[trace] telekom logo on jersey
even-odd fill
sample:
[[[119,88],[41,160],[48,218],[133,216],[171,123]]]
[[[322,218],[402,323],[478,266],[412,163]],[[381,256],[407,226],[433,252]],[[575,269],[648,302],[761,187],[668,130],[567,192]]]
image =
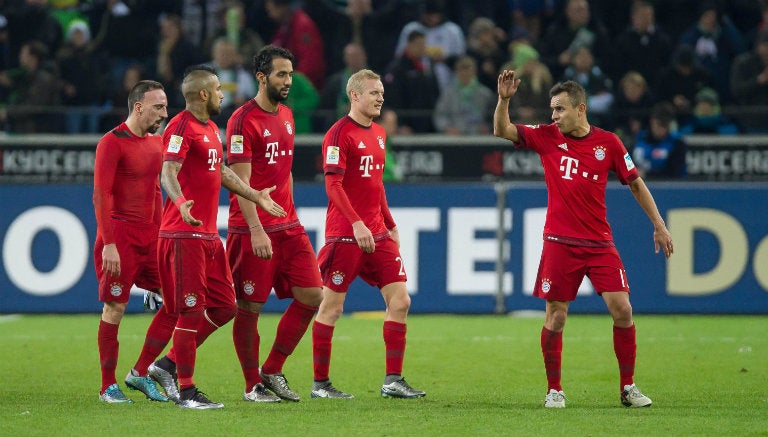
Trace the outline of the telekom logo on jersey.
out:
[[[562,179],[573,180],[572,175],[578,173],[579,160],[575,158],[567,156],[562,156],[560,162],[559,170],[562,172]],[[590,179],[594,181],[598,181],[598,174],[591,174],[585,171],[581,173],[582,177],[586,179]]]
[[[218,156],[218,152],[217,149],[208,149],[208,158],[207,162],[210,164],[209,171],[215,171],[215,165],[220,163],[222,158]]]

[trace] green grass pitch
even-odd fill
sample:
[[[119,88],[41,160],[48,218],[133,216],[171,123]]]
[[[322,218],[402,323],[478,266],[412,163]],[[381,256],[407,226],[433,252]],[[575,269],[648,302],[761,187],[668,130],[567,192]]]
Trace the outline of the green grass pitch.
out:
[[[383,377],[382,319],[376,314],[345,316],[339,321],[335,333],[331,378],[336,386],[357,396],[352,400],[309,399],[312,375],[310,334],[304,338],[284,369],[292,388],[302,395],[301,403],[254,404],[241,401],[244,382],[231,340],[231,323],[212,336],[199,350],[195,380],[200,388],[226,408],[215,411],[186,411],[170,403],[152,403],[139,393],[126,390],[122,380],[138,355],[150,315],[128,315],[121,324],[118,379],[134,405],[106,405],[97,400],[100,383],[96,337],[99,315],[0,316],[0,436],[371,436],[768,436],[768,318],[761,316],[636,316],[638,343],[636,383],[655,402],[651,408],[626,409],[619,402],[618,371],[611,340],[611,321],[608,315],[571,315],[564,334],[563,382],[568,408],[549,411],[542,406],[546,385],[539,343],[542,316],[411,315],[409,321],[404,375],[414,387],[428,391],[426,399],[406,400],[381,398],[379,392]],[[272,341],[278,316],[269,313],[261,316],[262,361]]]

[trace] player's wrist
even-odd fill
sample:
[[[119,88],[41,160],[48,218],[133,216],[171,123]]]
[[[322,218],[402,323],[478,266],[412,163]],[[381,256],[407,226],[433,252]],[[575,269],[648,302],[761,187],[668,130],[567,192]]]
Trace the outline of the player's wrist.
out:
[[[181,204],[185,203],[187,201],[183,195],[181,195],[177,197],[174,202],[175,204],[178,209],[181,209]]]
[[[258,231],[263,229],[262,225],[260,224],[255,224],[251,226],[249,226],[249,230],[252,232]]]

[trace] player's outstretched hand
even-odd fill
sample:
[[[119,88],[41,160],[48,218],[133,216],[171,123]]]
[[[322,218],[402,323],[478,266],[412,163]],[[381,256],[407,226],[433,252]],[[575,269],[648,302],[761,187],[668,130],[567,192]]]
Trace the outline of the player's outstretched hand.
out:
[[[276,186],[272,186],[272,187],[261,190],[253,190],[256,192],[256,196],[254,200],[257,205],[262,209],[268,213],[273,216],[280,217],[285,217],[286,213],[284,209],[278,204],[273,201],[269,194],[276,189]]]
[[[143,305],[145,309],[152,311],[156,311],[160,309],[163,303],[163,299],[160,293],[155,292],[151,291],[145,291],[143,301]]]
[[[195,218],[191,214],[191,209],[194,204],[194,200],[187,200],[179,206],[179,210],[182,218],[184,222],[193,226],[199,226],[203,224],[203,222]]]

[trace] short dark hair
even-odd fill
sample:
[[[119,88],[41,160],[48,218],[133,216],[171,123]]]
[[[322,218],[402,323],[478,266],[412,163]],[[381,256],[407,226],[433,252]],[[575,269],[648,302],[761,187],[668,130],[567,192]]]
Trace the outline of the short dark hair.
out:
[[[408,34],[407,38],[407,42],[410,43],[419,38],[423,38],[427,35],[421,31],[417,30],[413,30]]]
[[[650,117],[658,121],[663,126],[667,127],[675,120],[676,116],[676,109],[671,103],[667,102],[660,102],[653,106],[652,111],[651,109]]]
[[[159,89],[164,90],[163,84],[159,82],[151,80],[141,80],[133,86],[129,93],[128,100],[128,107],[129,113],[131,112],[135,103],[138,102],[143,101],[144,97],[147,92]]]
[[[271,74],[273,68],[272,61],[276,58],[283,58],[289,60],[293,64],[295,64],[295,57],[292,52],[285,48],[272,45],[267,45],[260,50],[253,58],[252,64],[254,77],[259,71],[267,76]]]
[[[564,92],[567,93],[570,102],[573,107],[575,107],[582,103],[586,104],[586,91],[580,84],[572,80],[565,81],[556,83],[550,90],[549,94],[550,98],[555,96]]]
[[[196,71],[205,71],[210,73],[214,75],[218,75],[216,70],[212,66],[204,64],[193,65],[188,67],[184,70],[183,77],[186,78],[190,74]]]

